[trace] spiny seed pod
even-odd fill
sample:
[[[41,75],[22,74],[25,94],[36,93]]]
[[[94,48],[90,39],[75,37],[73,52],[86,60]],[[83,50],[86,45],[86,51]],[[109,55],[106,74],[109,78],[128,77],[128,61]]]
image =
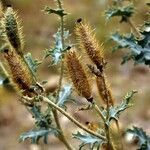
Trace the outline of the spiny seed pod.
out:
[[[14,48],[19,55],[22,55],[23,44],[22,31],[21,27],[20,26],[17,18],[18,18],[16,14],[11,7],[8,7],[5,12],[4,15],[3,24],[6,35],[6,42],[7,40],[9,44],[10,42],[10,46]]]
[[[13,50],[11,50],[5,49],[4,53],[4,57],[6,60],[8,64],[10,70],[10,74],[13,81],[16,85],[18,88],[18,89],[23,91],[23,95],[25,95],[32,96],[32,92],[30,88],[33,83],[33,79],[30,72],[28,68],[22,59],[22,57],[20,55],[16,54],[17,53]]]
[[[111,91],[106,83],[104,76],[100,77],[96,77],[97,86],[98,88],[99,94],[104,102],[107,104],[107,102],[111,105],[112,105],[113,107],[114,103],[112,96]]]
[[[89,84],[87,76],[79,60],[79,59],[76,54],[75,50],[70,50],[66,55],[66,62],[69,74],[74,85],[74,86],[76,89],[79,95],[83,96],[84,97],[90,102],[92,102],[92,94],[90,84]]]
[[[104,61],[103,54],[103,48],[99,46],[99,45],[96,39],[94,34],[93,34],[91,29],[87,24],[83,23],[82,24],[82,19],[78,19],[77,21],[76,28],[75,27],[76,34],[79,38],[80,43],[82,47],[83,48],[84,48],[89,57],[92,61],[98,68],[98,69],[102,70],[103,67],[105,63]]]

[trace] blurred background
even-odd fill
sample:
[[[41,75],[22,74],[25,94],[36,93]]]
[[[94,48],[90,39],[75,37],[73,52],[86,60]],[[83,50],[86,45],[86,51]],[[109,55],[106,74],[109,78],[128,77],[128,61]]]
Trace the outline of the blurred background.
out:
[[[125,23],[121,24],[119,22],[120,18],[115,18],[110,21],[106,21],[104,14],[104,11],[109,8],[110,2],[107,0],[64,0],[64,5],[65,9],[69,14],[66,19],[66,29],[70,29],[72,43],[76,43],[74,32],[75,21],[79,18],[83,18],[92,25],[95,30],[98,39],[100,43],[103,43],[105,51],[105,55],[108,62],[107,74],[108,80],[111,86],[116,103],[120,102],[127,92],[134,89],[138,90],[138,94],[136,95],[133,107],[129,109],[121,116],[120,121],[121,128],[125,129],[134,125],[141,127],[149,133],[150,133],[149,123],[150,124],[150,79],[150,69],[143,65],[134,66],[133,62],[130,62],[122,66],[120,65],[122,56],[126,52],[120,51],[112,54],[112,44],[108,40],[109,35],[115,31],[121,31],[122,33],[126,33],[132,31],[129,25]],[[18,142],[18,138],[20,134],[33,128],[34,121],[24,106],[22,106],[18,100],[18,97],[14,90],[8,87],[4,87],[0,84],[0,150],[39,150],[47,149],[52,150],[65,150],[64,146],[56,138],[50,138],[49,146],[40,145],[40,146],[29,144],[29,142],[21,143]],[[31,52],[34,58],[42,59],[44,53],[43,51],[53,45],[53,35],[59,26],[58,18],[54,15],[47,15],[42,11],[46,5],[50,6],[54,8],[56,7],[53,0],[12,0],[11,3],[17,12],[23,26],[25,45],[24,53]],[[59,70],[54,67],[48,68],[49,60],[46,60],[40,67],[38,73],[39,80],[48,80],[48,87],[53,88],[57,83]],[[133,18],[134,24],[138,27],[142,26],[143,21],[148,19],[148,7],[144,4],[148,1],[138,0],[133,1],[136,7],[136,12]],[[61,119],[65,130],[71,129],[76,130],[75,126],[71,125],[67,119],[61,116]],[[75,116],[75,109],[70,109],[71,113]],[[90,118],[86,118],[86,111],[84,118],[85,120]],[[0,60],[3,60],[1,56],[0,55]],[[126,144],[130,146],[129,143]]]

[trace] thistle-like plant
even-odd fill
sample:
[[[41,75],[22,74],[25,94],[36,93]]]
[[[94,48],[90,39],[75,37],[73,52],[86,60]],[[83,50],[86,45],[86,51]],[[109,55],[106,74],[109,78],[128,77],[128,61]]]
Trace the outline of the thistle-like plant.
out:
[[[129,107],[130,107],[132,98],[136,91],[129,92],[123,99],[121,104],[116,104],[113,94],[107,83],[106,74],[105,70],[107,63],[103,54],[104,48],[99,43],[93,33],[90,26],[85,23],[82,19],[78,19],[75,25],[75,29],[77,37],[79,40],[79,47],[74,47],[67,41],[69,37],[69,31],[66,30],[64,24],[64,18],[67,14],[63,7],[61,0],[56,0],[57,8],[53,9],[48,6],[45,7],[44,11],[48,14],[53,14],[58,16],[60,23],[58,30],[54,35],[55,41],[55,45],[49,48],[44,51],[44,59],[40,61],[32,59],[32,55],[29,53],[25,55],[23,53],[23,42],[17,16],[12,7],[7,7],[4,13],[2,21],[1,32],[4,36],[1,36],[2,44],[1,53],[4,57],[4,59],[7,63],[6,70],[8,70],[10,76],[9,79],[16,88],[16,91],[20,93],[20,100],[28,109],[35,120],[35,125],[33,129],[20,135],[19,141],[24,141],[27,139],[31,139],[32,143],[37,143],[42,137],[47,144],[48,140],[48,135],[54,135],[70,150],[75,149],[74,146],[66,136],[63,130],[58,113],[60,113],[65,116],[78,127],[83,130],[83,132],[71,133],[74,138],[80,140],[81,144],[78,149],[82,149],[89,144],[91,150],[103,148],[110,150],[120,149],[118,145],[116,145],[112,135],[113,131],[112,127],[112,123],[114,120],[120,133],[118,120],[121,113]],[[60,75],[59,84],[56,93],[46,93],[45,91],[44,82],[38,80],[36,73],[39,65],[48,57],[52,58],[51,64],[56,65],[60,67]],[[91,110],[98,114],[98,118],[100,121],[96,124],[92,124],[92,122],[86,122],[86,125],[81,123],[68,112],[66,103],[71,101],[71,95],[75,90],[79,96],[81,96],[87,100],[87,106],[85,107],[80,106],[79,110],[82,111],[87,110]],[[102,100],[101,106],[97,103],[99,100],[94,98],[92,91],[92,87],[88,77],[88,73],[87,69],[89,69],[96,81],[99,94]],[[78,49],[85,51],[85,55],[90,59],[89,63],[81,62]],[[62,82],[65,78],[64,73],[64,68],[67,68],[68,74],[71,81],[64,85]],[[5,71],[2,68],[0,73]],[[120,136],[121,139],[121,134],[117,132]]]
[[[119,49],[129,49],[129,52],[123,57],[122,64],[126,63],[127,61],[132,60],[134,61],[134,64],[144,64],[150,66],[150,53],[149,42],[150,42],[149,38],[150,30],[149,31],[150,24],[149,19],[145,21],[141,27],[141,24],[139,29],[137,25],[136,26],[132,20],[133,15],[134,16],[136,7],[134,6],[132,1],[128,1],[125,4],[123,0],[117,0],[113,2],[111,7],[105,12],[106,18],[108,20],[109,20],[114,17],[121,17],[121,19],[120,23],[124,23],[122,22],[128,23],[132,30],[133,31],[124,35],[121,33],[117,31],[110,36],[110,40],[111,38],[116,44],[117,45],[113,47],[113,51],[115,51]],[[149,4],[145,2],[145,6],[149,7]],[[147,17],[149,18],[149,13],[147,13]]]

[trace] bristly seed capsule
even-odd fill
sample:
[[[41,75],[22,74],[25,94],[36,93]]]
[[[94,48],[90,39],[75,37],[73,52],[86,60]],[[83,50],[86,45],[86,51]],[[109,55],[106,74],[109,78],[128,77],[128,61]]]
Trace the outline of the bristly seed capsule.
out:
[[[86,73],[78,58],[76,53],[75,50],[70,50],[66,55],[66,62],[68,70],[68,72],[75,88],[77,90],[78,94],[86,98],[87,100],[87,101],[91,102],[93,101],[91,89]]]

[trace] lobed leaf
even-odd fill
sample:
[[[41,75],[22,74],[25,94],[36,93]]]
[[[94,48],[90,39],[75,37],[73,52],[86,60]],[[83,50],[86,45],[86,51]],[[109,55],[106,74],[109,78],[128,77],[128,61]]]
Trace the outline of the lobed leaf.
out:
[[[66,15],[68,14],[62,9],[51,9],[50,7],[46,6],[44,9],[44,11],[48,14],[55,14],[61,17],[65,16]]]
[[[45,50],[45,58],[49,57],[49,55],[52,59],[52,65],[57,65],[60,61],[63,56],[63,54],[67,49],[68,48],[63,49],[63,47],[61,33],[60,29],[58,29],[58,30],[54,35],[55,43],[53,44],[55,44],[54,48]],[[66,31],[64,31],[64,40],[67,40],[70,35],[68,30]]]
[[[103,141],[103,140],[89,134],[83,134],[79,132],[77,134],[73,134],[73,137],[81,141],[82,142],[79,146],[79,150],[81,150],[84,146],[89,145],[90,145],[90,149],[93,150],[99,150],[101,145],[106,141]]]
[[[126,21],[124,22],[126,22],[128,18],[129,18],[133,15],[134,11],[134,9],[133,5],[129,5],[127,6],[119,7],[115,7],[115,6],[111,8],[109,8],[105,13],[107,21],[108,20],[113,17],[120,16],[121,17],[121,21],[120,22]]]
[[[52,134],[53,135],[57,135],[58,134],[58,130],[54,128],[50,128],[48,129],[40,129],[32,130],[28,132],[21,134],[19,138],[19,142],[22,142],[28,139],[31,139],[31,142],[34,143],[38,143],[38,142],[42,137],[45,144],[49,143],[48,142],[48,135]]]
[[[108,126],[113,119],[115,120],[118,120],[120,115],[122,115],[120,114],[128,108],[132,106],[131,102],[134,94],[138,92],[136,91],[131,91],[131,92],[127,94],[121,104],[120,104],[116,106],[111,106],[109,110],[109,117],[106,122],[106,123]],[[104,118],[107,118],[107,111],[105,110],[104,109],[103,114]]]
[[[25,60],[29,67],[33,75],[35,76],[38,68],[41,63],[41,61],[35,60],[33,60],[31,53],[26,53],[28,54],[24,55]]]
[[[118,49],[116,48],[126,48],[130,49],[130,53],[127,54],[123,59],[122,64],[126,63],[127,61],[132,59],[133,60],[135,61],[135,64],[144,63],[142,64],[150,65],[150,34],[149,30],[147,31],[145,27],[144,31],[141,32],[143,38],[141,39],[136,39],[133,34],[128,35],[124,36],[119,34],[120,33],[114,33],[110,38],[117,43],[117,47],[113,48],[116,50]]]
[[[70,101],[69,97],[70,97],[72,90],[72,86],[70,85],[64,85],[63,89],[60,91],[59,95],[59,99],[57,105],[58,105],[63,108],[66,109],[66,108],[65,104]]]
[[[138,150],[149,150],[150,148],[150,136],[147,135],[146,132],[144,132],[142,128],[134,127],[132,128],[134,129],[129,129],[128,128],[127,133],[130,133],[134,135],[136,139],[137,138],[138,139],[138,143],[139,147]]]
[[[51,114],[51,109],[49,106],[47,109],[44,113],[42,112],[41,111],[41,107],[39,106],[33,106],[31,109],[32,114],[36,121],[36,126],[39,128],[43,128],[48,129],[49,127],[49,125],[50,127],[52,123]]]

